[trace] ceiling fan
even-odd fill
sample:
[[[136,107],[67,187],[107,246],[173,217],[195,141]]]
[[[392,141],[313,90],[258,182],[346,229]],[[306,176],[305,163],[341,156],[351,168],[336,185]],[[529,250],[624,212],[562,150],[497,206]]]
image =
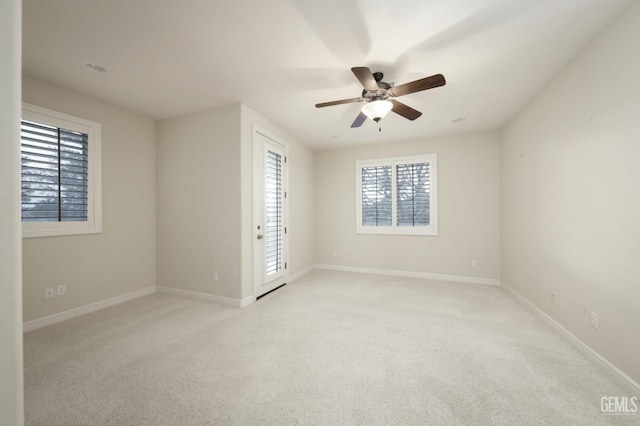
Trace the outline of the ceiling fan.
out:
[[[351,125],[352,128],[360,127],[368,117],[379,124],[390,110],[412,121],[423,115],[422,113],[398,101],[393,98],[445,85],[446,81],[442,74],[438,74],[417,80],[397,86],[393,86],[383,81],[383,73],[379,72],[372,73],[368,67],[354,67],[350,69],[364,87],[361,97],[321,103],[314,105],[318,108],[349,103],[366,102],[359,114]]]

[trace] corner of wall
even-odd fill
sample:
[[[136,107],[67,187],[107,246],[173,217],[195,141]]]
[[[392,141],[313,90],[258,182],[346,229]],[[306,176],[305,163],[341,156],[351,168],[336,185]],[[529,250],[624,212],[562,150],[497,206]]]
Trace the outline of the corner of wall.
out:
[[[21,2],[17,0],[3,1],[0,7],[0,55],[3,59],[0,68],[0,155],[0,251],[0,281],[0,341],[2,345],[0,352],[0,424],[18,426],[23,425],[23,374],[22,331],[22,286],[20,204],[20,157],[19,144],[12,143],[20,138],[19,125],[21,114]]]

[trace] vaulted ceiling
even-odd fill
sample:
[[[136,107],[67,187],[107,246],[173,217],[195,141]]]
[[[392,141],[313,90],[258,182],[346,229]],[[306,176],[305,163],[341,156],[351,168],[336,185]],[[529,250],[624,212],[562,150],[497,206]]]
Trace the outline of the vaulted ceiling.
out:
[[[158,120],[240,101],[255,109],[305,143],[317,149],[332,147],[426,138],[442,135],[501,128],[526,102],[625,7],[627,0],[209,0],[23,0],[23,72],[73,89]],[[401,97],[402,101],[424,114],[413,122],[392,113],[382,121],[382,133],[371,120],[358,129],[349,128],[363,104],[347,104],[316,110],[315,103],[360,96],[362,88],[349,69],[357,65],[385,73],[385,81],[399,84],[438,73],[446,75],[446,86]],[[97,72],[85,66],[86,62],[103,66],[107,72]]]

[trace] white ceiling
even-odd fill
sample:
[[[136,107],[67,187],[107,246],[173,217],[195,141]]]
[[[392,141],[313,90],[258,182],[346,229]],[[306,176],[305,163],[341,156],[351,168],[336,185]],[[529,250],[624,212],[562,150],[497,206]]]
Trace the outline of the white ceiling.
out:
[[[629,0],[23,0],[23,71],[159,120],[240,101],[260,112],[301,141],[317,149],[341,146],[426,138],[434,136],[500,128],[599,31],[619,13]],[[360,96],[362,88],[349,69],[354,66],[366,66],[385,73],[385,81],[400,84],[437,73],[445,74],[447,86],[404,96],[399,99],[424,114],[413,123],[392,113],[382,121],[382,133],[371,120],[356,130],[349,127],[363,104],[351,104],[315,109],[316,103]],[[108,70],[101,74],[83,66],[95,62]]]

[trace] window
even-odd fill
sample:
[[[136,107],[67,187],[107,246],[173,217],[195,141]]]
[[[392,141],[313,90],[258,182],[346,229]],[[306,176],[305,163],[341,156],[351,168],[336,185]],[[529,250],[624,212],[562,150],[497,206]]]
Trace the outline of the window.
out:
[[[437,235],[437,190],[436,185],[437,163],[435,154],[362,161],[356,162],[356,173],[357,215],[356,229],[357,233],[420,235]]]
[[[101,175],[100,171],[101,157],[101,124],[24,103],[21,124],[21,157],[22,215],[23,237],[37,237],[97,233],[101,232]]]
[[[282,170],[282,160],[284,156],[267,148],[265,150],[265,172],[264,177],[265,193],[264,197],[265,207],[265,232],[266,238],[265,251],[266,275],[270,276],[281,271],[283,266],[283,203],[284,205],[282,179],[283,175]]]

